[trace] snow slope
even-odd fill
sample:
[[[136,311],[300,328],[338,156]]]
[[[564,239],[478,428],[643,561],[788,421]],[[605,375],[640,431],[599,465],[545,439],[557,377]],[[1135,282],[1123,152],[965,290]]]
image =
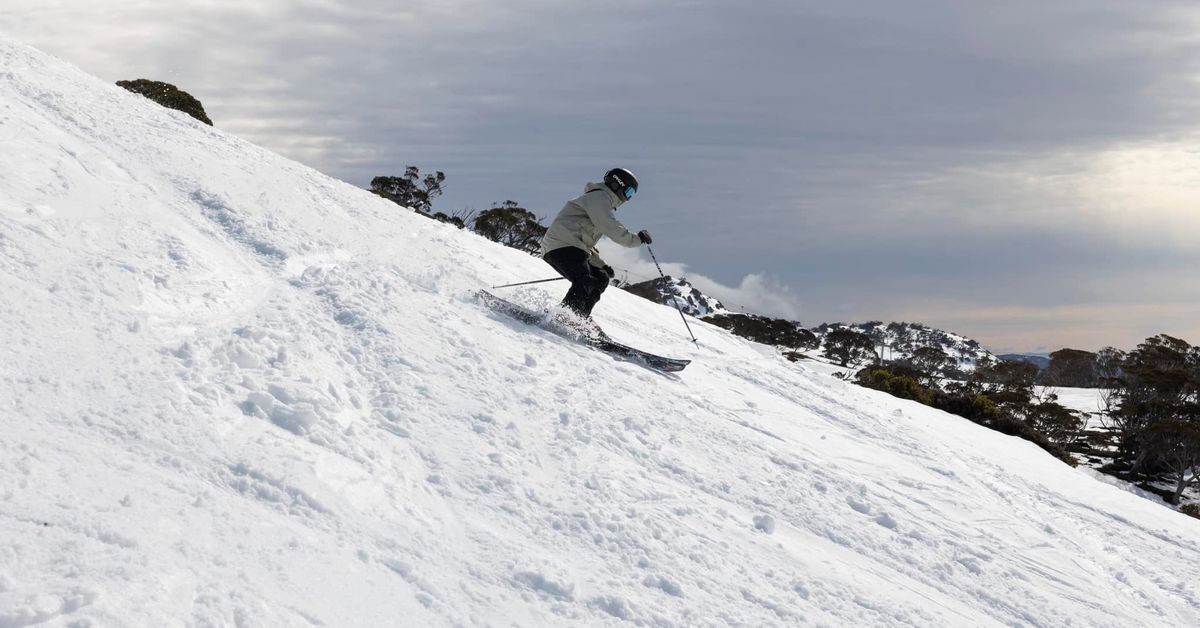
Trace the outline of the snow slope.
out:
[[[545,276],[541,261],[420,216],[118,89],[30,48],[0,38],[0,587],[0,626],[314,626],[566,625],[1177,626],[1200,624],[1200,523],[1072,470],[1028,444],[924,407],[841,383],[697,321],[700,347],[689,346],[675,311],[613,289],[596,314],[614,337],[696,361],[679,376],[662,376],[491,314],[470,296],[477,286]],[[559,296],[531,289],[514,295],[536,304]]]

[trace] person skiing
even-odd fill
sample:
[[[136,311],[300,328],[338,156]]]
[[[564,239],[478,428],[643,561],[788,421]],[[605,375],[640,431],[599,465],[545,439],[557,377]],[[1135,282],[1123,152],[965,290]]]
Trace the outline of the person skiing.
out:
[[[605,174],[602,183],[588,183],[583,194],[567,202],[549,227],[541,242],[541,257],[557,272],[572,283],[561,304],[590,322],[592,310],[615,274],[612,268],[598,254],[596,244],[602,236],[607,236],[617,243],[630,248],[653,242],[648,231],[642,230],[635,234],[615,218],[615,210],[632,198],[638,189],[638,181],[628,169],[614,167]]]

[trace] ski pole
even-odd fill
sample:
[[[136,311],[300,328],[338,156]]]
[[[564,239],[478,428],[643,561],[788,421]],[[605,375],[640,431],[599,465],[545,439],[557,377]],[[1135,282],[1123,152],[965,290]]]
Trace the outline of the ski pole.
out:
[[[672,302],[674,303],[677,310],[680,313],[681,319],[684,323],[691,338],[693,343],[698,345],[698,341],[692,332],[684,314],[676,299],[672,298]],[[645,248],[649,251],[661,277],[665,282],[666,278],[649,244],[647,244]]]
[[[511,287],[533,284],[562,280],[566,278],[562,277],[555,277],[551,278],[531,281],[492,286],[492,289]]]

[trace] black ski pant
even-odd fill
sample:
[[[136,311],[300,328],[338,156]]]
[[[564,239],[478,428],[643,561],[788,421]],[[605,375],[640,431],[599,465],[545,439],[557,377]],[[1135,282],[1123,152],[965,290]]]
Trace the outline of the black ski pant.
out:
[[[547,252],[542,258],[562,276],[571,282],[571,286],[561,304],[585,317],[589,315],[609,283],[609,276],[600,268],[589,263],[589,254],[584,250],[574,247],[563,247]]]

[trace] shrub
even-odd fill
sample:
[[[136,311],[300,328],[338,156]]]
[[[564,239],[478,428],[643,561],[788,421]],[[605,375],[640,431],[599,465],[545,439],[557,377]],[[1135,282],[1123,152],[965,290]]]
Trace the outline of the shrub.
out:
[[[987,427],[1008,435],[1016,436],[1030,441],[1057,458],[1071,466],[1077,466],[1074,458],[1063,446],[1050,440],[1047,436],[1041,433],[1025,422],[1006,414],[1001,414],[998,418],[992,421]]]
[[[918,383],[915,379],[907,376],[897,375],[885,369],[873,369],[869,368],[861,370],[857,375],[858,381],[861,385],[886,392],[898,398],[914,400],[926,405],[930,404],[932,397],[931,391]]]
[[[1081,437],[1086,421],[1080,414],[1052,401],[1039,402],[1026,405],[1025,420],[1039,432],[1044,434],[1054,442],[1066,445],[1073,444]]]
[[[1179,511],[1192,517],[1200,519],[1200,503],[1191,503],[1181,506]]]
[[[466,225],[464,219],[458,216],[448,215],[443,212],[437,212],[429,216],[433,219],[444,223],[451,224],[460,229],[464,229]]]
[[[820,343],[814,334],[793,321],[749,314],[738,314],[719,314],[707,317],[705,321],[726,329],[737,335],[758,343],[784,347],[797,351],[816,348]]]
[[[165,107],[183,112],[207,125],[212,126],[212,122],[207,115],[200,101],[188,93],[169,83],[144,79],[119,81],[115,84],[131,92],[139,94]]]
[[[938,409],[961,416],[975,422],[989,426],[999,420],[1001,412],[998,406],[987,396],[980,394],[963,394],[941,393],[933,396],[931,405]]]
[[[1074,466],[1075,460],[1063,445],[993,400],[990,396],[966,387],[953,387],[948,392],[921,385],[916,376],[917,370],[902,364],[891,364],[887,368],[869,367],[858,372],[856,379],[863,386],[883,391],[899,398],[910,399],[961,417],[1002,433],[1019,437],[1032,442],[1062,461]]]

